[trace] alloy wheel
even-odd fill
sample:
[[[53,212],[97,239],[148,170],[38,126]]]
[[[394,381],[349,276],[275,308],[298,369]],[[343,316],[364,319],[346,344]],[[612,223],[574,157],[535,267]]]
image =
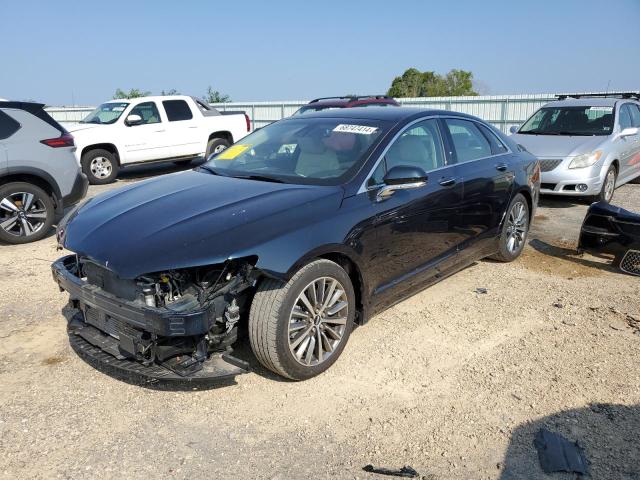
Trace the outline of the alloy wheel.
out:
[[[103,179],[109,177],[113,169],[112,163],[108,158],[101,156],[97,156],[91,160],[90,167],[91,172],[96,178]]]
[[[325,361],[333,354],[343,338],[348,320],[349,306],[347,295],[344,287],[339,281],[331,277],[321,277],[308,284],[298,296],[291,311],[288,328],[288,339],[290,351],[298,362],[305,366],[312,366],[317,365]]]
[[[509,253],[514,254],[520,250],[525,240],[527,229],[527,210],[525,206],[522,202],[518,201],[512,207],[509,213],[507,221],[507,242],[506,246]]]
[[[46,223],[47,215],[46,207],[42,200],[31,193],[25,192],[16,192],[5,197],[0,200],[0,227],[8,234],[21,237],[27,237],[32,235],[41,230]]]
[[[604,198],[607,203],[612,199],[614,192],[615,188],[616,174],[614,169],[610,169],[606,176],[604,188]]]

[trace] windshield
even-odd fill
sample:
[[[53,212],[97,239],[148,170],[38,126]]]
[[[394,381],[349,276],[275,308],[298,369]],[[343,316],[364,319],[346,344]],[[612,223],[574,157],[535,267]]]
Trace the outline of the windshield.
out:
[[[550,135],[576,135],[580,136],[603,135],[608,135],[612,132],[614,123],[613,112],[613,107],[605,106],[576,106],[572,107],[546,107],[539,110],[522,126],[518,133],[523,134]]]
[[[360,167],[388,127],[388,122],[350,119],[310,118],[287,120],[275,123],[256,131],[222,152],[210,157],[209,161],[203,165],[204,169],[221,175],[297,184],[338,185]]]
[[[130,103],[125,102],[110,102],[102,104],[84,119],[79,123],[109,124],[115,123]]]

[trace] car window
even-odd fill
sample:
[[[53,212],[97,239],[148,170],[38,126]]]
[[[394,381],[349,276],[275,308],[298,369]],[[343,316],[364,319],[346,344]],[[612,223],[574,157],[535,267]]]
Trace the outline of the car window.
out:
[[[480,128],[489,142],[491,146],[491,150],[494,155],[502,154],[508,152],[507,148],[494,132],[484,125],[478,124]]]
[[[619,116],[620,129],[623,130],[627,128],[631,128],[632,124],[632,119],[630,111],[630,104],[623,104],[620,109]]]
[[[631,118],[631,123],[633,127],[637,127],[640,128],[640,107],[637,106],[639,105],[631,104],[627,104]]]
[[[444,119],[452,138],[457,159],[459,163],[490,156],[492,155],[491,145],[476,125],[475,122],[457,119]]]
[[[186,101],[182,100],[167,100],[162,102],[166,112],[169,121],[180,121],[192,119],[193,117],[192,113]]]
[[[441,139],[436,119],[430,119],[419,122],[413,125],[403,132],[393,143],[388,150],[385,156],[387,171],[396,166],[414,166],[419,167],[428,172],[445,166],[445,157]]]
[[[16,132],[20,129],[20,123],[4,112],[0,110],[0,140],[6,139],[12,136]]]
[[[145,124],[161,123],[160,115],[155,102],[145,102],[135,106],[128,115],[138,115],[142,118],[142,122],[136,125]]]
[[[104,124],[112,124],[116,122],[129,105],[127,102],[108,102],[102,104],[81,121],[79,123]]]

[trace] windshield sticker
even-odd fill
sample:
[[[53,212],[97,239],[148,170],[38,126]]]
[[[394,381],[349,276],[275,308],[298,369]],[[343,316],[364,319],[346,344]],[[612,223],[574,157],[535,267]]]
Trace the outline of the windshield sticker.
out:
[[[225,150],[216,156],[214,160],[232,160],[234,159],[247,150],[253,146],[251,145],[236,144],[230,147]]]
[[[612,113],[613,109],[613,107],[591,107],[588,109],[592,112],[601,112]]]
[[[119,106],[112,108],[112,111],[117,112],[121,112],[125,110],[125,107]]]
[[[362,134],[367,135],[371,135],[377,131],[377,127],[373,127],[360,125],[338,124],[333,130],[334,132],[349,133]]]

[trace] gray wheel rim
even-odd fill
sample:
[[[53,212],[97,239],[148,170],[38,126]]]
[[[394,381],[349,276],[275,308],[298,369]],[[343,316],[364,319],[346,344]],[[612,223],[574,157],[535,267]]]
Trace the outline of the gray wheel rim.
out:
[[[32,193],[24,192],[17,192],[0,199],[0,228],[9,235],[20,237],[28,237],[33,235],[42,229],[46,222],[47,214],[46,207],[43,201]]]
[[[214,155],[219,153],[223,151],[227,148],[225,145],[217,145],[213,150],[213,152],[212,152]]]
[[[615,171],[610,170],[607,174],[605,181],[604,190],[604,197],[607,202],[609,202],[613,196],[615,188]]]
[[[308,284],[298,296],[291,311],[288,327],[288,340],[290,350],[297,362],[305,366],[314,366],[322,363],[332,356],[342,341],[344,336],[349,314],[349,306],[346,292],[342,284],[333,277],[321,277]]]
[[[527,211],[523,202],[517,201],[512,207],[508,215],[507,222],[507,242],[506,246],[509,253],[513,254],[518,252],[522,247],[526,238],[527,228]]]
[[[109,177],[113,169],[112,162],[107,158],[102,156],[98,156],[93,158],[90,164],[90,170],[94,177],[102,179]]]

